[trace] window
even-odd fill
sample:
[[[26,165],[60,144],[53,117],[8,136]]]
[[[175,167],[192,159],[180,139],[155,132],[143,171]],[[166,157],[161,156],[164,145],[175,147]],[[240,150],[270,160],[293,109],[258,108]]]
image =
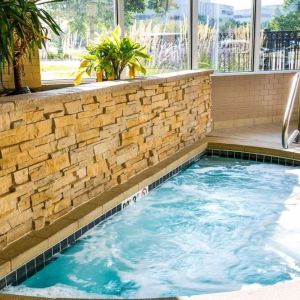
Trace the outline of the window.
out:
[[[152,62],[147,63],[147,68],[148,74],[163,73],[179,70],[188,69],[189,37],[188,33],[189,27],[189,1],[185,0],[124,0],[125,10],[125,31],[130,37],[144,45],[147,45],[147,51],[153,58]]]
[[[42,80],[73,79],[79,63],[80,55],[84,52],[87,45],[105,35],[114,28],[118,19],[123,32],[142,44],[147,46],[147,51],[154,59],[145,64],[149,75],[193,68],[211,68],[218,72],[236,72],[266,70],[300,70],[300,0],[294,0],[87,0],[66,0],[64,1],[45,5],[47,9],[55,18],[63,29],[63,34],[59,37],[52,35],[46,51],[41,51]],[[191,14],[190,4],[193,9]]]
[[[80,56],[84,51],[86,46],[90,43],[98,40],[101,35],[114,28],[114,0],[66,0],[66,1],[49,4],[45,4],[47,11],[52,15],[62,28],[63,34],[59,37],[52,34],[47,45],[47,50],[42,50],[40,54],[41,60],[41,64],[42,80],[65,79],[73,79],[76,71],[79,65]]]
[[[253,7],[252,0],[245,0],[241,1],[237,0],[198,0],[198,68],[212,68],[220,72],[247,71],[252,71],[252,8]]]
[[[261,7],[261,42],[260,65],[260,70],[296,70],[300,68],[300,0],[262,0]]]

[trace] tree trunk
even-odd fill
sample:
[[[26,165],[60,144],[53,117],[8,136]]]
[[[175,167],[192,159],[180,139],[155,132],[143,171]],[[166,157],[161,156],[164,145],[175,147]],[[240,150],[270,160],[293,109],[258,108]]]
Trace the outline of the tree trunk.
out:
[[[14,77],[15,89],[21,89],[23,86],[23,75],[22,68],[20,64],[14,60],[13,65]]]

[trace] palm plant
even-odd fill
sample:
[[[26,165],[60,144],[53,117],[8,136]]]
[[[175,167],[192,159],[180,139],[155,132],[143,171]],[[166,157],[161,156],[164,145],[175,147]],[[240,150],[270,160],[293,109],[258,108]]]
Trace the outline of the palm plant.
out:
[[[151,60],[151,58],[145,51],[146,47],[138,43],[134,42],[131,38],[127,36],[123,38],[121,36],[121,32],[120,27],[117,27],[110,37],[105,38],[104,41],[96,45],[87,47],[88,54],[82,56],[83,60],[78,70],[78,73],[74,83],[78,85],[86,72],[90,77],[93,71],[97,74],[97,81],[112,79],[116,80],[120,79],[122,73],[127,66],[129,69],[129,75],[131,78],[135,77],[136,72],[141,72],[142,74],[146,74],[146,70],[143,65],[144,61]]]
[[[41,7],[41,5],[48,3],[65,1],[63,0],[2,0],[0,3],[0,71],[3,71],[4,67],[12,65],[14,73],[15,90],[12,94],[28,93],[30,91],[28,87],[24,87],[23,81],[24,73],[24,59],[32,56],[37,49],[41,49],[46,44],[49,29],[58,35],[62,32],[59,26],[46,10]]]

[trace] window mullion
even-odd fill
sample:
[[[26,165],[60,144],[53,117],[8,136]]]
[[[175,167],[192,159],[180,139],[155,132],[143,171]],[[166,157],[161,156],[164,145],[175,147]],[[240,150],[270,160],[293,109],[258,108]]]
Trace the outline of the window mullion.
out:
[[[197,69],[198,67],[198,0],[191,0],[190,3],[190,12],[191,10],[190,17],[190,27],[191,25],[190,35],[189,40],[190,38],[190,54],[191,60],[190,58],[191,64],[191,69]]]
[[[124,16],[125,9],[124,4],[124,0],[115,0],[115,15],[116,25],[119,25],[122,31],[123,36],[125,31],[124,21],[125,17]]]
[[[261,25],[261,0],[253,0],[253,15],[252,19],[253,23],[253,37],[252,41],[253,41],[252,47],[253,55],[253,71],[255,72],[259,71],[260,59],[260,51],[261,45],[260,45]]]

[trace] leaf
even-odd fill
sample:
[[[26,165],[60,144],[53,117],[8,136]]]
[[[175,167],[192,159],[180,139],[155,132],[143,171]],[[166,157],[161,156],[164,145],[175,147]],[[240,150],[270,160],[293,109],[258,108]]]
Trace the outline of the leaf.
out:
[[[28,55],[29,59],[36,49],[45,46],[48,39],[48,30],[45,25],[55,34],[59,35],[62,31],[60,27],[49,13],[39,5],[41,4],[48,3],[60,2],[64,0],[4,0],[6,1],[0,0],[0,51],[2,58],[0,62],[0,70],[4,68],[6,64],[10,64],[13,60],[22,67],[24,58]]]
[[[87,60],[83,60],[85,61],[82,61],[79,68],[83,68],[88,66],[89,62]]]
[[[74,84],[75,86],[80,85],[80,84],[82,80],[82,78],[85,72],[82,72],[78,73],[74,81]]]
[[[122,32],[121,30],[121,27],[118,25],[115,30],[114,33],[116,36],[116,38],[117,36],[120,40]]]

